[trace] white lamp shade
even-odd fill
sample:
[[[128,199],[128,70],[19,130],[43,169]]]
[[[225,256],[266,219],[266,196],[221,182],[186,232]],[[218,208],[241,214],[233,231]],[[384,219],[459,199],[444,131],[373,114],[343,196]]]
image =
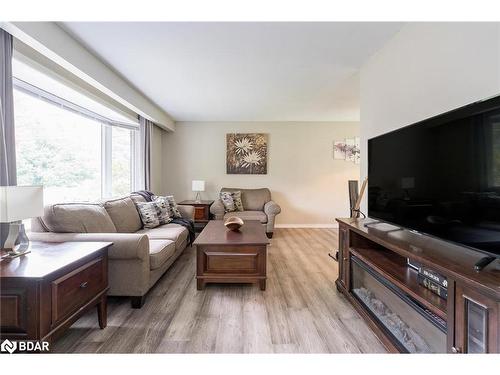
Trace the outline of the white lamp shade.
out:
[[[193,180],[192,183],[192,191],[201,192],[205,191],[205,181],[201,180]]]
[[[43,214],[43,186],[0,186],[0,222],[6,223],[42,216]]]

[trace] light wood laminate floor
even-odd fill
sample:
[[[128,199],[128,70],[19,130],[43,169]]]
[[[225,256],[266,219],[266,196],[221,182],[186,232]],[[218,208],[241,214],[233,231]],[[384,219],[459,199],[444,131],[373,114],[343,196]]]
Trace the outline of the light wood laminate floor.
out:
[[[108,326],[103,331],[98,328],[96,314],[93,310],[76,322],[52,347],[52,352],[129,353],[363,353],[385,352],[384,347],[347,301],[336,289],[334,283],[337,273],[337,263],[327,256],[328,252],[337,247],[337,231],[332,229],[277,229],[268,250],[268,272],[267,291],[261,292],[257,285],[236,285],[210,284],[202,291],[196,291],[194,248],[188,248],[149,293],[142,309],[131,309],[129,298],[109,298],[108,313]]]

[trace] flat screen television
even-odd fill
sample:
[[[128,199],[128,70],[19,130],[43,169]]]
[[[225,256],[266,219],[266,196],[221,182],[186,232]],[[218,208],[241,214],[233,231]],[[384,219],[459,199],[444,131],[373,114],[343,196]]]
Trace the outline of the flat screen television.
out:
[[[499,257],[500,253],[500,96],[469,105],[368,140],[368,216],[480,250]]]

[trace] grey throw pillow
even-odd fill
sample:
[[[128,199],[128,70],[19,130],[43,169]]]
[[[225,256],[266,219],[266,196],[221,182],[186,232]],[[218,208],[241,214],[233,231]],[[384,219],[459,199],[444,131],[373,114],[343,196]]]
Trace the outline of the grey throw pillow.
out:
[[[170,215],[170,206],[168,200],[164,197],[156,197],[156,198],[153,202],[156,206],[157,213],[160,225],[164,225],[169,223],[173,220],[172,219]]]
[[[164,202],[168,203],[168,213],[170,218],[170,222],[173,218],[182,218],[182,216],[179,210],[178,209],[176,202],[173,195],[170,195],[166,196],[153,196],[153,200],[155,201],[159,198],[162,198]]]
[[[244,210],[241,197],[241,191],[236,191],[232,193],[232,195],[233,199],[236,210],[242,212],[240,211],[244,211]]]
[[[157,205],[153,202],[137,202],[136,205],[143,224],[145,228],[157,228],[160,224],[157,211]]]
[[[234,200],[231,192],[220,192],[220,198],[225,210],[225,212],[234,212],[236,209],[234,202]]]
[[[224,206],[226,212],[244,211],[244,210],[241,198],[241,194],[240,190],[235,192],[220,192],[220,198]]]

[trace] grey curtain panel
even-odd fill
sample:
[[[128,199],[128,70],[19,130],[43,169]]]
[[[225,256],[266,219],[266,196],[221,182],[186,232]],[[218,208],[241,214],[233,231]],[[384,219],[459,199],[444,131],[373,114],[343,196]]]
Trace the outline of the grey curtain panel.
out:
[[[8,186],[17,184],[16,177],[16,165],[15,142],[13,102],[12,67],[12,60],[13,40],[11,35],[0,28],[0,186]],[[0,223],[0,246],[2,248],[9,232],[9,223]]]
[[[142,167],[143,175],[143,182],[145,190],[151,190],[151,140],[154,123],[150,121],[139,115],[140,130],[141,148]]]
[[[0,29],[0,186],[9,186],[17,184],[16,173],[15,133],[14,124],[13,91],[12,72],[12,63],[13,39],[11,35],[2,29]]]

